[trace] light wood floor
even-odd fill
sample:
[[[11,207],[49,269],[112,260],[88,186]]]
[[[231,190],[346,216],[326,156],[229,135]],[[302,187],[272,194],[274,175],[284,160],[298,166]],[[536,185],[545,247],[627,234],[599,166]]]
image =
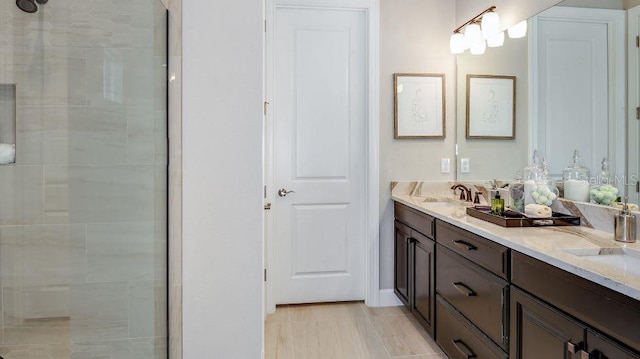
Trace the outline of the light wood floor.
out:
[[[400,359],[447,359],[440,349],[404,307],[369,308],[359,301],[355,303],[339,303],[279,306],[274,314],[268,316],[265,329],[266,359],[385,359],[389,358]]]

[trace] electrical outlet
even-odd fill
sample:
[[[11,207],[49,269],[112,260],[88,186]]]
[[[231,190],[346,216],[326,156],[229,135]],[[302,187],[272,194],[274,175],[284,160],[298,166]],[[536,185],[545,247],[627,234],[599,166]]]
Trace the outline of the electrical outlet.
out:
[[[470,159],[468,158],[461,158],[461,173],[470,173]]]
[[[441,169],[441,173],[444,174],[449,174],[450,172],[450,159],[448,158],[441,158],[441,164],[440,162]]]

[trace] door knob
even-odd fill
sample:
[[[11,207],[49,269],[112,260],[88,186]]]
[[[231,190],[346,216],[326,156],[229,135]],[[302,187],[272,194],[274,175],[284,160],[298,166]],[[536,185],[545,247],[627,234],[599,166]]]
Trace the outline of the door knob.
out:
[[[295,193],[294,189],[289,191],[283,188],[282,188],[277,191],[278,196],[283,197],[290,193]]]

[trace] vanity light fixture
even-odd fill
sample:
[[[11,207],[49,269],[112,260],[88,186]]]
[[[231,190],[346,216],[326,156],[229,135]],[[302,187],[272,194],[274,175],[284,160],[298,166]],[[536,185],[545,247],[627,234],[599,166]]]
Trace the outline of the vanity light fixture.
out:
[[[522,38],[526,36],[527,32],[527,21],[525,20],[513,26],[508,29],[508,33],[509,37],[513,39]]]
[[[482,16],[481,26],[484,39],[488,39],[494,36],[500,32],[500,21],[498,13],[494,10],[487,13]]]
[[[466,49],[470,49],[472,54],[482,54],[485,52],[489,39],[492,39],[489,46],[494,47],[501,46],[502,44],[499,37],[502,36],[502,43],[504,40],[504,33],[501,36],[499,15],[496,11],[496,6],[491,6],[462,25],[453,31],[450,41],[450,50],[452,54],[462,54]]]
[[[466,47],[465,38],[464,34],[463,34],[459,32],[453,32],[455,33],[451,36],[450,45],[450,52],[453,54],[461,54],[465,51]]]
[[[485,53],[487,46],[487,42],[484,40],[483,40],[478,43],[475,44],[470,47],[470,53],[473,55],[480,55]]]
[[[482,31],[480,25],[476,23],[472,23],[467,26],[464,33],[465,37],[465,42],[466,48],[470,48],[483,41],[483,36]]]
[[[503,46],[505,39],[505,32],[501,31],[491,37],[487,38],[487,46],[490,47],[499,47]]]

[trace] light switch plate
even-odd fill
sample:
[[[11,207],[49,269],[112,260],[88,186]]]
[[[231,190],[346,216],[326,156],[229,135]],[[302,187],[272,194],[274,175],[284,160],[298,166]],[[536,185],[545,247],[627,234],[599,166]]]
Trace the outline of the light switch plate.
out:
[[[470,159],[468,158],[461,158],[461,173],[470,173]]]
[[[441,169],[441,173],[444,174],[449,174],[450,172],[450,159],[448,158],[441,158],[441,164],[440,162]]]

